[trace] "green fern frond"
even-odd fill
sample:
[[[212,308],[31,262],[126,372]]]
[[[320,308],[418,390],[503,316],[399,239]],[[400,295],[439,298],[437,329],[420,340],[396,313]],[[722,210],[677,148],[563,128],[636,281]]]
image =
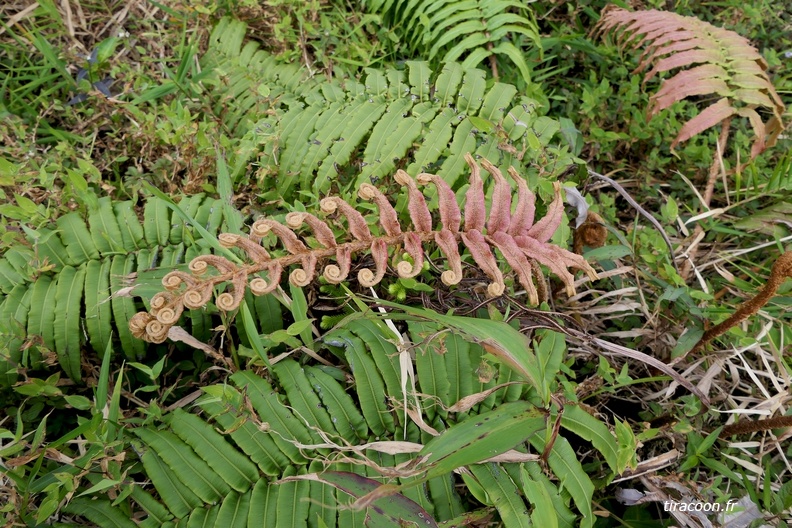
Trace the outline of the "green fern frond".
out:
[[[377,319],[351,318],[321,339],[324,347],[348,365],[350,383],[339,381],[316,368],[287,357],[274,365],[271,382],[251,372],[235,372],[226,384],[207,386],[196,405],[202,417],[179,409],[166,416],[161,430],[148,425],[134,429],[144,477],[152,485],[134,490],[129,503],[132,512],[148,513],[141,525],[163,525],[270,526],[276,528],[319,525],[318,518],[328,526],[364,526],[368,518],[387,525],[396,517],[424,516],[427,527],[456,518],[476,507],[474,499],[495,508],[504,524],[519,519],[555,519],[563,525],[592,526],[594,518],[589,504],[594,487],[562,433],[569,430],[595,446],[614,474],[621,471],[615,438],[607,426],[570,402],[558,416],[563,431],[549,451],[548,466],[563,487],[546,477],[535,454],[544,451],[547,417],[528,402],[536,393],[528,383],[518,383],[504,364],[487,372],[484,347],[429,321],[408,320],[407,343],[416,343],[415,360],[418,371],[416,398],[421,398],[426,420],[420,428],[416,417],[408,418],[401,401],[384,398],[401,393],[399,354],[390,334]],[[554,378],[566,348],[562,334],[542,330],[530,350],[549,369],[548,382]],[[99,492],[72,502],[67,511],[110,526],[125,526]],[[382,495],[385,502],[361,503],[371,492]],[[358,511],[347,507],[352,501],[371,506]],[[470,470],[458,477],[451,471],[462,464]],[[502,434],[484,434],[483,422]],[[577,519],[571,510],[572,503],[584,515]],[[494,453],[505,455],[500,461],[490,461]],[[461,326],[472,320],[457,318]]]
[[[0,313],[5,322],[0,331],[0,386],[10,386],[16,381],[18,367],[39,367],[42,359],[40,348],[54,351],[62,368],[75,381],[80,380],[80,357],[85,344],[102,357],[112,336],[116,335],[126,358],[137,362],[145,352],[146,345],[133,338],[129,330],[129,321],[140,308],[129,292],[130,288],[148,304],[147,299],[156,292],[144,293],[167,273],[196,257],[210,251],[191,226],[171,211],[163,200],[151,197],[144,206],[142,223],[138,218],[132,202],[111,202],[109,197],[99,199],[98,209],[89,212],[87,222],[77,213],[66,214],[56,221],[56,230],[46,227],[30,232],[29,247],[17,246],[8,250],[0,261]],[[214,236],[223,224],[222,201],[197,195],[182,198],[179,207]],[[202,311],[191,311],[192,329],[196,337],[208,337],[209,316]],[[265,299],[249,299],[256,314],[278,308]],[[37,345],[24,350],[23,344],[28,340]]]
[[[501,57],[507,59],[516,66],[526,83],[531,84],[531,75],[522,51],[507,37],[519,35],[524,37],[536,47],[541,49],[541,42],[537,25],[531,10],[527,9],[524,3],[513,0],[468,0],[460,2],[450,2],[439,0],[414,0],[407,2],[396,2],[372,0],[366,0],[361,3],[371,12],[380,14],[409,47],[416,56],[426,56],[431,60],[439,56],[443,62],[461,61],[464,68],[475,68],[488,59],[491,66]],[[497,68],[493,65],[493,74],[497,78]]]
[[[560,171],[573,162],[573,157],[561,149],[550,155],[548,148],[560,127],[557,121],[541,116],[541,103],[518,93],[515,86],[497,82],[488,86],[485,71],[450,62],[434,73],[426,62],[408,61],[405,70],[367,68],[359,79],[331,79],[309,78],[294,65],[280,64],[253,43],[243,44],[245,24],[223,18],[214,31],[202,66],[214,71],[212,95],[216,101],[215,110],[230,130],[242,136],[240,152],[232,164],[232,173],[239,176],[253,157],[263,178],[262,186],[276,189],[266,197],[289,200],[301,190],[323,195],[335,184],[342,188],[390,176],[396,167],[405,163],[415,172],[433,170],[453,186],[464,170],[463,154],[470,152],[499,164],[528,169],[533,163],[547,168],[548,172]],[[493,49],[504,49],[501,43]]]

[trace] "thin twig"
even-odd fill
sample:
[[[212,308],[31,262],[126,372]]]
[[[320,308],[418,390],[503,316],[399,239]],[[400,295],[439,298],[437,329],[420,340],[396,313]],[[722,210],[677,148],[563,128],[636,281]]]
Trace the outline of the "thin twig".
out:
[[[639,205],[621,185],[614,180],[608,177],[598,173],[588,168],[588,174],[604,181],[610,185],[638,211],[643,216],[657,229],[662,236],[669,250],[672,263],[677,273],[681,273],[674,258],[674,250],[670,240],[658,220]]]
[[[688,380],[672,368],[672,366],[644,353],[601,339],[591,336],[582,331],[569,328],[564,330],[567,335],[586,345],[589,351],[602,355],[615,355],[629,358],[640,363],[644,363],[657,369],[664,373],[685,388],[698,397],[704,407],[708,409],[711,405],[708,397]],[[597,352],[598,348],[603,352]]]

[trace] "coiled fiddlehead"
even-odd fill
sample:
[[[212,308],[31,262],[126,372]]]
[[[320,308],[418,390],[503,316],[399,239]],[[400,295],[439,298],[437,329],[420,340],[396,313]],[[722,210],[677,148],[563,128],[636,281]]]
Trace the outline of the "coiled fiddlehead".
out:
[[[136,337],[152,342],[163,342],[184,308],[197,309],[208,303],[216,286],[228,284],[225,291],[217,296],[215,304],[223,312],[237,309],[248,287],[255,296],[270,293],[277,287],[284,269],[297,265],[289,274],[290,283],[301,288],[316,279],[318,264],[333,258],[335,262],[324,266],[321,274],[328,282],[336,284],[348,280],[353,255],[370,252],[375,267],[359,270],[356,280],[366,287],[377,285],[387,272],[389,262],[401,278],[415,277],[423,266],[425,245],[435,243],[447,260],[447,269],[439,277],[446,286],[459,283],[463,276],[460,243],[465,247],[475,263],[491,281],[487,288],[488,296],[500,296],[505,290],[504,277],[492,249],[497,249],[525,289],[531,304],[538,304],[540,298],[532,276],[542,277],[536,262],[546,265],[563,282],[569,295],[574,295],[574,279],[568,268],[580,268],[593,280],[598,278],[594,269],[580,256],[549,242],[562,221],[563,203],[559,182],[554,184],[555,195],[544,217],[535,222],[535,195],[513,168],[508,170],[517,187],[517,204],[512,213],[512,188],[499,169],[484,158],[480,167],[468,153],[465,158],[471,170],[470,183],[465,199],[464,219],[452,190],[443,179],[431,174],[419,174],[415,179],[399,170],[394,179],[407,189],[411,229],[403,229],[393,207],[382,193],[369,183],[361,186],[358,196],[376,204],[383,235],[372,234],[362,214],[351,205],[338,197],[328,197],[320,201],[321,212],[344,220],[351,240],[339,241],[325,221],[309,213],[300,212],[287,215],[285,225],[268,218],[260,218],[252,225],[249,237],[225,233],[218,237],[222,246],[239,248],[247,254],[250,264],[239,266],[220,256],[206,255],[195,258],[189,265],[190,273],[172,271],[162,281],[166,290],[152,297],[150,312],[140,312],[130,320],[130,329]],[[440,225],[435,227],[425,199],[418,185],[434,185],[438,194]],[[272,232],[288,254],[274,258],[260,245],[260,240]],[[481,174],[481,166],[494,178],[492,205],[487,214]],[[322,248],[309,248],[294,231],[305,225]],[[399,260],[404,252],[412,260]]]

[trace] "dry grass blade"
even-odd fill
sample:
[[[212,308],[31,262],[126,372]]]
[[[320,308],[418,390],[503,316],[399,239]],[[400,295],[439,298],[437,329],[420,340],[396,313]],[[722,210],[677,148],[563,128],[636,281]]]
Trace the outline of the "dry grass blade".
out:
[[[588,174],[609,184],[645,218],[656,228],[663,238],[668,248],[671,261],[678,274],[679,269],[673,256],[674,250],[670,240],[662,226],[656,218],[648,212],[616,181],[606,176],[589,169]]]
[[[670,366],[653,357],[638,351],[588,335],[578,330],[572,329],[566,329],[565,332],[570,336],[585,344],[593,353],[600,349],[607,355],[614,355],[628,358],[651,366],[661,371],[672,378],[676,382],[690,391],[698,397],[706,410],[710,407],[710,402],[709,397],[687,379],[677,372]]]

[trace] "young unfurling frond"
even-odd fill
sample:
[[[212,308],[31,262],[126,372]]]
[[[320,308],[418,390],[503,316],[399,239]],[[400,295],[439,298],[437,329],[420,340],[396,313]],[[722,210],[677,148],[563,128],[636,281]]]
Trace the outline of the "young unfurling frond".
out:
[[[537,262],[546,266],[561,279],[570,295],[574,294],[574,282],[569,267],[581,269],[592,279],[598,278],[595,270],[580,256],[549,242],[562,221],[563,205],[560,183],[554,184],[555,195],[544,217],[535,222],[535,196],[513,168],[508,173],[517,185],[517,204],[512,213],[511,186],[500,170],[484,158],[480,165],[495,179],[491,206],[487,214],[480,168],[469,153],[465,158],[471,170],[463,220],[454,192],[442,178],[431,174],[419,174],[415,180],[403,171],[398,171],[394,179],[407,189],[412,228],[404,229],[388,199],[373,185],[365,184],[359,188],[359,197],[377,204],[382,235],[374,236],[361,212],[339,197],[327,197],[320,202],[321,212],[344,220],[351,239],[339,242],[326,222],[310,213],[296,212],[287,215],[285,225],[268,218],[261,218],[252,225],[250,237],[231,234],[221,234],[218,241],[225,247],[235,247],[246,253],[251,263],[241,266],[217,255],[203,255],[192,259],[188,272],[174,271],[162,278],[167,291],[156,294],[151,301],[151,311],[137,313],[129,323],[134,336],[153,342],[162,342],[185,308],[194,309],[204,306],[210,301],[216,285],[230,284],[226,291],[217,296],[215,303],[220,310],[229,311],[237,309],[248,287],[254,295],[270,294],[278,285],[285,269],[297,265],[288,276],[294,286],[303,287],[316,279],[318,263],[332,258],[336,262],[325,265],[321,275],[329,282],[337,284],[348,279],[353,255],[369,252],[375,267],[359,270],[357,280],[365,287],[376,285],[386,275],[389,259],[401,278],[414,277],[422,270],[426,245],[434,243],[444,255],[448,269],[440,275],[445,285],[456,285],[463,277],[460,243],[467,249],[474,262],[491,280],[486,290],[489,296],[500,296],[505,290],[504,276],[493,250],[497,250],[514,272],[533,305],[540,301],[533,277],[539,269]],[[420,185],[434,184],[438,195],[440,225],[435,227]],[[274,259],[258,242],[272,232],[287,253]],[[294,231],[305,224],[321,247],[309,248]],[[405,252],[411,260],[400,260]]]

